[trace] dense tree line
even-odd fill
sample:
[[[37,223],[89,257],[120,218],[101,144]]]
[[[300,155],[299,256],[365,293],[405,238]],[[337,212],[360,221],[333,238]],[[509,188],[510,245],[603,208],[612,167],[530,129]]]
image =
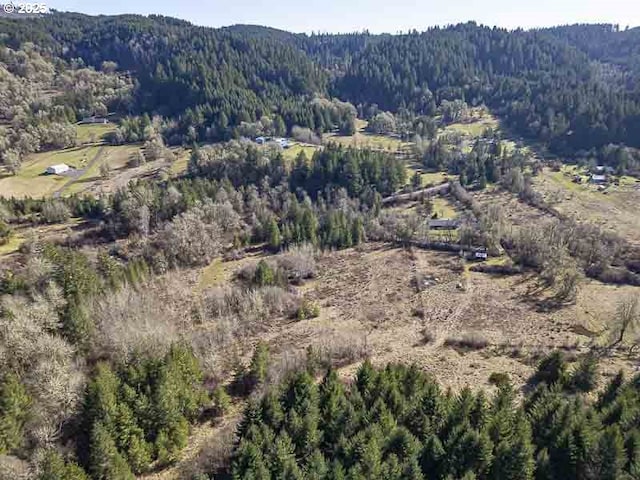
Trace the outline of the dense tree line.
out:
[[[84,405],[83,430],[89,435],[88,445],[79,441],[81,450],[87,446],[89,451],[80,451],[80,457],[85,459],[93,478],[136,478],[131,474],[145,472],[154,460],[165,465],[175,460],[178,452],[185,447],[189,431],[189,423],[195,419],[208,399],[202,385],[202,373],[197,360],[187,347],[174,346],[163,359],[135,358],[122,365],[114,372],[108,364],[97,364],[94,378],[89,382]]]
[[[507,376],[495,375],[498,391],[490,398],[482,391],[475,393],[467,388],[456,394],[442,390],[436,382],[413,366],[390,365],[378,371],[367,362],[360,368],[352,385],[348,388],[339,380],[335,371],[329,371],[319,386],[308,372],[295,375],[282,385],[269,389],[262,399],[249,405],[239,429],[240,438],[235,451],[232,468],[233,478],[394,479],[591,479],[612,479],[633,478],[637,475],[639,430],[635,415],[640,405],[636,379],[627,382],[618,374],[595,401],[589,401],[581,394],[594,388],[596,362],[587,356],[570,371],[561,355],[553,354],[542,361],[532,383],[538,385],[519,406]]]
[[[198,27],[169,18],[154,16],[147,18],[130,15],[115,17],[90,17],[85,15],[56,13],[45,18],[33,19],[30,30],[25,30],[22,23],[2,19],[2,29],[6,34],[1,41],[16,48],[29,39],[39,43],[53,54],[70,58],[81,58],[86,64],[98,67],[106,61],[114,62],[123,70],[136,72],[135,109],[138,113],[156,114],[176,120],[167,133],[166,137],[179,141],[228,139],[231,133],[229,126],[238,126],[244,122],[256,122],[275,111],[288,128],[298,124],[320,132],[340,125],[334,110],[309,101],[317,94],[327,92],[327,76],[299,49],[266,37],[258,39],[229,30],[219,30]]]
[[[400,112],[406,110],[422,116],[442,113],[442,119],[452,121],[464,102],[473,106],[484,103],[501,115],[516,132],[543,142],[558,154],[573,154],[617,143],[638,148],[640,104],[634,42],[638,31],[618,31],[610,26],[578,26],[540,31],[509,31],[470,23],[398,35],[296,35],[262,27],[204,28],[166,17],[150,16],[91,17],[82,15],[55,13],[44,18],[30,19],[28,29],[23,22],[1,19],[5,36],[0,41],[15,49],[32,40],[53,55],[81,59],[86,64],[98,68],[105,62],[115,62],[121,69],[134,71],[137,84],[134,109],[140,114],[159,115],[171,120],[165,135],[172,142],[228,139],[236,126],[259,123],[264,116],[290,130],[295,124],[319,132],[339,128],[348,133],[352,129],[351,116],[320,102],[309,101],[316,95],[332,95],[357,105],[361,116],[374,119],[380,111]]]

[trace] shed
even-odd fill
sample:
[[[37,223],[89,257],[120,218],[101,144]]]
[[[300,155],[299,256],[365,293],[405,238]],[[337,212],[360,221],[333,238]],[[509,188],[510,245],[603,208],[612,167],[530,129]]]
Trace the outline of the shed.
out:
[[[82,119],[79,123],[82,124],[108,124],[109,122],[107,118],[95,116],[90,116],[92,117],[87,117]]]
[[[598,174],[593,174],[590,179],[591,183],[599,184],[603,184],[607,182],[607,178],[606,175]]]
[[[54,165],[47,167],[46,172],[48,174],[55,175],[59,175],[67,172],[71,169],[68,165],[64,164],[56,164],[58,165]]]
[[[451,219],[430,219],[429,222],[429,228],[432,229],[448,230],[455,229],[459,228],[460,224],[459,220]]]

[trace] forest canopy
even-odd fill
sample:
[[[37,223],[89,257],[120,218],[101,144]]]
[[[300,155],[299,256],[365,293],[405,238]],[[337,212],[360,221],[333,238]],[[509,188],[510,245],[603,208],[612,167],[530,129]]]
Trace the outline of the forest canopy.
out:
[[[158,115],[169,119],[163,133],[172,143],[227,139],[232,135],[231,127],[257,122],[265,116],[290,131],[296,125],[320,132],[343,128],[353,112],[310,100],[318,96],[333,96],[357,106],[359,117],[370,119],[381,111],[434,115],[443,102],[463,101],[472,106],[484,103],[503,118],[515,132],[546,144],[554,153],[570,155],[616,143],[640,148],[640,93],[636,47],[637,30],[619,31],[613,26],[578,26],[536,31],[506,30],[469,23],[396,35],[299,35],[268,28],[241,26],[218,29],[199,27],[169,17],[128,15],[95,17],[68,13],[57,13],[25,21],[0,19],[0,43],[17,50],[30,41],[47,54],[100,69],[106,62],[135,77],[133,100],[124,113]]]

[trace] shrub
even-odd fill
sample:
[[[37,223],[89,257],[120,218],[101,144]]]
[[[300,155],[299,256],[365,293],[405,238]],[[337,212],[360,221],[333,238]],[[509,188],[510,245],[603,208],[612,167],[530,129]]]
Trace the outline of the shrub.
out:
[[[6,223],[1,220],[0,221],[0,246],[8,243],[11,237],[12,233],[13,233],[11,228]]]
[[[426,328],[421,331],[421,341],[422,345],[427,345],[432,343],[436,341],[437,338],[436,335]]]
[[[307,301],[308,300],[303,300],[303,302],[296,312],[296,316],[299,321],[318,317],[320,313],[320,307],[316,303]]]
[[[278,266],[290,282],[297,283],[302,280],[315,277],[317,267],[315,259],[315,251],[313,245],[309,244],[303,244],[290,248],[284,253],[275,258]]]
[[[215,416],[222,416],[226,414],[231,406],[231,398],[222,385],[217,385],[213,392],[212,398],[213,402],[213,408]]]
[[[276,273],[272,267],[264,260],[260,260],[255,270],[253,278],[253,283],[260,287],[268,286],[272,286],[276,284]]]
[[[444,345],[465,350],[479,350],[483,349],[487,347],[489,343],[487,339],[480,334],[476,333],[465,333],[459,337],[450,337],[445,340]]]
[[[2,380],[0,384],[0,454],[9,452],[19,447],[22,443],[24,439],[24,428],[29,412],[31,400],[22,384],[16,376],[12,374],[7,374]]]
[[[505,373],[501,372],[494,372],[490,375],[489,379],[489,383],[496,386],[497,387],[501,387],[501,386],[510,384],[511,382],[509,375]]]

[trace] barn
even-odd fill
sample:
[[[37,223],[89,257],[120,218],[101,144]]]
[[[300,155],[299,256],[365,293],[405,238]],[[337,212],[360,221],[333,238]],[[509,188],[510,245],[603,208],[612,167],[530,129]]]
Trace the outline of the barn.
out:
[[[47,167],[46,172],[47,174],[54,175],[60,175],[69,171],[70,169],[69,165],[63,164],[56,164],[58,165],[54,165]]]

